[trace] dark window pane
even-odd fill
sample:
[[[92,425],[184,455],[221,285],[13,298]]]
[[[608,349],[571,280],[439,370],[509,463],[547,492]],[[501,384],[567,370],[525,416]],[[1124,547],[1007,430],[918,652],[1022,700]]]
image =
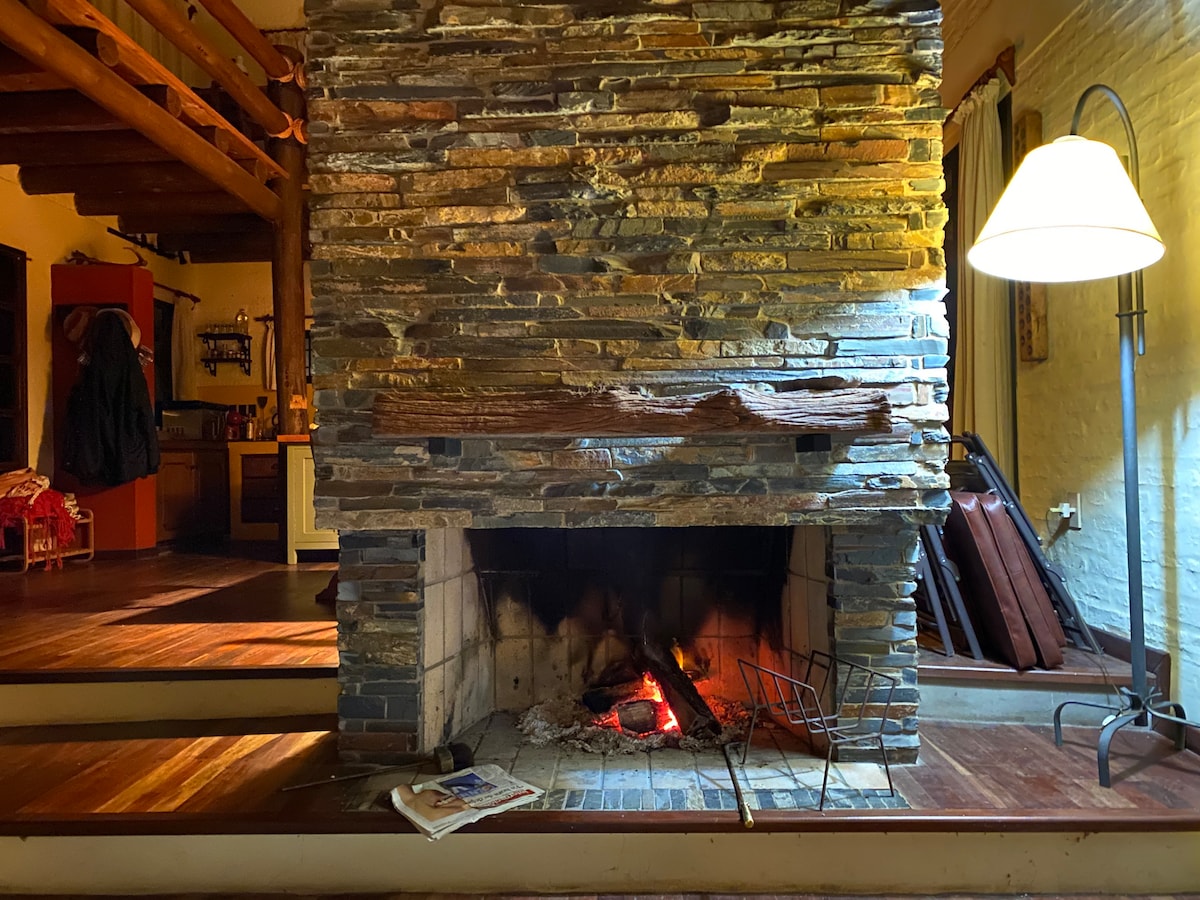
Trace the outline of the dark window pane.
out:
[[[17,266],[24,263],[18,260],[16,256],[8,253],[0,253],[0,304],[10,305],[20,300],[16,296],[19,272]]]
[[[0,308],[0,356],[11,356],[15,354],[16,340],[16,314],[14,310]]]
[[[0,362],[0,410],[9,411],[15,411],[18,407],[19,400],[18,395],[18,374],[14,363]]]
[[[8,417],[0,416],[0,462],[15,459],[17,452],[17,433],[14,420]]]

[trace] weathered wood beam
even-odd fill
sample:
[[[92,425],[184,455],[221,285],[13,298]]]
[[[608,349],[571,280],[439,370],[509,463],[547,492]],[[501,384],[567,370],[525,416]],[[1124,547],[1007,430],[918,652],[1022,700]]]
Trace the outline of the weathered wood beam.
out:
[[[177,76],[142,48],[128,35],[87,0],[24,0],[25,4],[45,20],[56,24],[92,28],[112,38],[121,50],[121,60],[115,70],[123,79],[133,84],[163,84],[174,88],[180,95],[182,102],[182,115],[185,121],[197,129],[210,126],[226,131],[230,138],[230,154],[236,158],[258,158],[268,165],[275,166],[268,156],[245,135],[210,106]],[[282,169],[276,169],[276,174],[282,176]]]
[[[46,69],[60,76],[78,90],[160,146],[176,155],[182,162],[243,201],[258,214],[272,221],[280,215],[279,197],[253,176],[183,123],[167,114],[103,64],[79,48],[17,0],[0,0],[0,40]]]
[[[125,0],[126,4],[133,8],[185,55],[216,80],[232,98],[271,134],[281,134],[287,132],[291,123],[289,117],[272,102],[208,37],[203,34],[175,7],[160,0]]]
[[[768,392],[742,389],[725,389],[703,394],[669,397],[648,397],[622,388],[590,393],[561,390],[522,392],[387,392],[376,400],[372,423],[377,435],[413,437],[468,436],[661,437],[727,434],[888,433],[892,428],[891,406],[884,391],[856,387],[848,390]]]
[[[0,135],[128,130],[129,126],[118,114],[98,104],[74,90],[0,94]],[[173,119],[179,115],[180,101],[176,91],[161,85],[131,88],[143,101],[158,109],[161,114]]]
[[[169,208],[157,214],[123,216],[119,217],[119,230],[133,234],[185,235],[190,234],[224,234],[235,235],[263,231],[263,220],[251,214],[235,215],[211,215],[179,214]]]
[[[78,214],[84,216],[101,216],[154,215],[165,210],[175,214],[222,215],[245,213],[250,211],[247,205],[234,196],[223,192],[166,194],[122,193],[84,193],[75,194],[75,207]],[[94,185],[97,190],[102,189],[105,185]]]
[[[215,184],[189,167],[179,162],[118,163],[99,165],[24,166],[19,169],[18,179],[23,191],[32,195],[72,193],[92,185],[104,185],[106,189],[119,192],[148,193],[175,193],[208,192],[218,189]]]
[[[200,0],[201,4],[216,21],[221,24],[264,70],[269,78],[277,80],[286,77],[291,71],[291,64],[270,42],[263,34],[232,0]]]
[[[279,434],[308,434],[310,419],[307,406],[307,387],[304,363],[305,297],[303,272],[304,250],[304,187],[306,168],[305,146],[292,137],[271,142],[274,158],[287,172],[289,178],[273,183],[281,199],[281,217],[276,220],[272,257],[273,313],[275,321],[277,403]],[[303,92],[293,83],[271,82],[272,95],[283,110],[296,119],[304,118],[305,100]]]
[[[80,164],[84,159],[89,164],[97,164],[175,161],[175,156],[133,131],[101,131],[81,134],[44,133],[0,135],[0,165],[39,165],[52,166]],[[222,131],[212,135],[215,144],[222,150],[227,139]]]

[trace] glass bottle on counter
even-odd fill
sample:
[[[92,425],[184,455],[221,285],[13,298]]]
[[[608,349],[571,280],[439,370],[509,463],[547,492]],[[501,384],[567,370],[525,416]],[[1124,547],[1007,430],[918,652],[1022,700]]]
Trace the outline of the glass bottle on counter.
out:
[[[249,318],[245,308],[240,308],[235,317],[235,331],[244,335],[249,333]]]

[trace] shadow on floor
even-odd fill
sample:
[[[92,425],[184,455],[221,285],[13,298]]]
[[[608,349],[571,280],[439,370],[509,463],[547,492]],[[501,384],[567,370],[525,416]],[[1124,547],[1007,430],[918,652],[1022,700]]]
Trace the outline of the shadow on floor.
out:
[[[331,606],[317,603],[315,597],[328,583],[332,573],[327,571],[288,571],[265,572],[231,586],[218,589],[166,606],[157,607],[124,619],[122,625],[200,623],[333,621],[335,617]]]

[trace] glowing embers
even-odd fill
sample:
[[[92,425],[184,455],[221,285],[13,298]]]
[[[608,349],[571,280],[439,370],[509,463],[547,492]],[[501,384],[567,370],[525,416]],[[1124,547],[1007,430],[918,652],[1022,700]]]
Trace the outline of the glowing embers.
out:
[[[596,717],[596,725],[620,730],[631,736],[640,737],[657,732],[676,738],[681,736],[679,721],[664,695],[661,687],[651,674],[644,673],[640,688],[623,700],[619,701],[608,712]]]

